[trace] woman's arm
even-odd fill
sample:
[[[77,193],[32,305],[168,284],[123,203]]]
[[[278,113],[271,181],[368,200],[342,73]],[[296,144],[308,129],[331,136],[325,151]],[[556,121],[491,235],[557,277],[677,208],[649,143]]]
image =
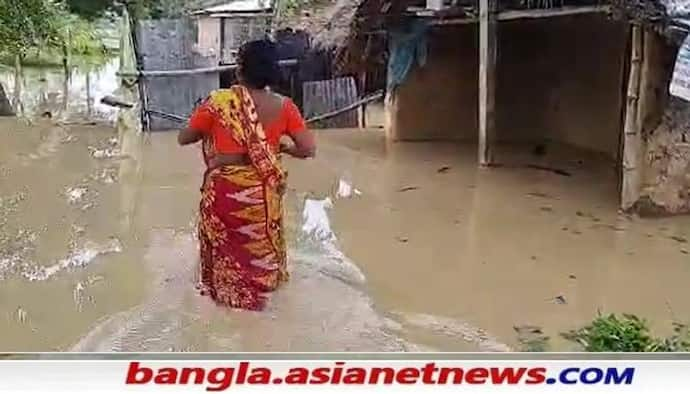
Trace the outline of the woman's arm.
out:
[[[316,151],[316,143],[314,133],[308,129],[305,121],[296,105],[289,98],[286,104],[286,110],[285,115],[287,118],[287,134],[292,141],[292,144],[281,144],[281,152],[285,153],[297,158],[303,159],[315,157]]]
[[[309,130],[304,130],[300,132],[289,136],[293,143],[281,143],[280,149],[281,153],[285,153],[293,157],[303,159],[311,158],[315,157],[316,152],[315,135]]]
[[[195,109],[190,117],[189,122],[187,127],[179,131],[177,141],[182,146],[196,143],[204,138],[204,136],[211,132],[214,122],[214,116],[204,103]]]
[[[203,138],[203,133],[195,129],[190,128],[186,128],[179,131],[177,138],[179,145],[183,146],[195,143],[199,141]]]

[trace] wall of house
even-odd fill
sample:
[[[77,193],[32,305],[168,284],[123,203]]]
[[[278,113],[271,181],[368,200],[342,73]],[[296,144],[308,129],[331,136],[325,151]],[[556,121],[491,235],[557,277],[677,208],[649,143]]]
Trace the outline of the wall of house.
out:
[[[478,77],[477,52],[478,33],[476,26],[462,25],[433,30],[428,39],[429,45],[427,63],[423,68],[415,68],[396,92],[386,99],[386,130],[390,139],[403,141],[418,140],[444,140],[449,139],[472,140],[477,139]]]
[[[642,186],[639,200],[633,205],[632,210],[644,215],[656,215],[686,213],[690,212],[690,127],[690,105],[681,99],[669,96],[668,89],[678,48],[666,42],[664,38],[652,32],[647,32],[644,36],[644,46],[640,95],[640,121],[642,129],[643,143],[641,147],[642,163]]]
[[[585,15],[579,16],[523,21],[501,22],[499,33],[501,38],[499,43],[496,99],[497,113],[497,130],[499,139],[511,141],[537,140],[557,141],[617,157],[622,126],[624,64],[628,37],[628,28],[601,15]]]
[[[601,15],[582,16],[500,22],[497,73],[496,110],[497,138],[505,142],[540,142],[544,140],[558,141],[617,156],[622,118],[623,61],[627,43],[627,28]],[[387,130],[393,140],[455,139],[476,140],[477,133],[478,67],[478,34],[476,26],[443,27],[430,37],[429,58],[426,67],[414,70],[397,92],[388,99]]]

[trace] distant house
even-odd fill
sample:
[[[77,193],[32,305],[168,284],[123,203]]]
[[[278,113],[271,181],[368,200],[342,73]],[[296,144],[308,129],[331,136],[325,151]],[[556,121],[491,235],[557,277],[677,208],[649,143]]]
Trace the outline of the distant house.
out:
[[[395,0],[340,0],[349,3],[350,17],[333,21],[338,62],[345,74],[356,74],[381,66],[387,71],[386,130],[388,138],[393,141],[457,140],[477,144],[479,165],[490,167],[496,162],[496,147],[502,144],[523,144],[534,146],[544,143],[562,144],[608,157],[619,174],[619,203],[624,210],[656,214],[690,212],[690,106],[687,101],[670,95],[669,84],[680,44],[687,33],[687,25],[673,16],[673,2],[650,0],[570,0],[552,1],[522,0],[459,0],[455,1]],[[386,55],[370,49],[381,42],[388,48]]]
[[[193,13],[197,20],[198,38],[197,37],[198,50],[205,55],[216,55],[220,64],[234,64],[237,50],[243,42],[264,37],[270,29],[273,18],[273,0],[235,0],[199,10]]]

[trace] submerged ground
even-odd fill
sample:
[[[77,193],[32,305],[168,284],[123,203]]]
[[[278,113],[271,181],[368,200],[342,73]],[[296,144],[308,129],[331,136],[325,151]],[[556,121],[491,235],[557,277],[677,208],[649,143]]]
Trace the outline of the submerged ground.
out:
[[[672,320],[690,321],[690,300],[686,289],[690,278],[690,217],[648,220],[618,215],[615,170],[593,157],[565,149],[551,148],[538,164],[556,163],[572,177],[517,165],[535,162],[528,149],[514,147],[500,152],[499,158],[512,165],[478,171],[474,146],[423,143],[387,145],[380,131],[319,131],[319,158],[308,162],[286,160],[290,179],[287,213],[292,281],[273,296],[268,310],[262,313],[235,312],[216,307],[193,291],[197,260],[194,230],[202,169],[198,149],[176,147],[174,133],[118,136],[115,130],[105,126],[56,125],[56,121],[1,119],[0,130],[0,351],[74,350],[79,351],[326,351],[493,350],[520,349],[525,331],[540,331],[551,338],[551,350],[568,350],[573,347],[559,339],[559,333],[589,321],[599,312],[632,312],[648,319],[661,334],[670,331]]]

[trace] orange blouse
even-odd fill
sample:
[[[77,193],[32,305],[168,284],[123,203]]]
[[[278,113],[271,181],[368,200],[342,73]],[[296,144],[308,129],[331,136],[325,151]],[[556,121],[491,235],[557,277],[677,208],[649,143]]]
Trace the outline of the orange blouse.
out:
[[[212,112],[202,104],[192,114],[189,120],[189,128],[203,133],[213,138],[215,152],[220,153],[229,154],[246,153],[246,148],[238,144],[234,139],[231,132],[225,129]],[[263,125],[267,141],[270,147],[277,151],[280,143],[280,138],[284,135],[289,135],[293,136],[301,132],[306,130],[306,124],[298,108],[291,99],[284,98],[280,115],[269,124]]]

